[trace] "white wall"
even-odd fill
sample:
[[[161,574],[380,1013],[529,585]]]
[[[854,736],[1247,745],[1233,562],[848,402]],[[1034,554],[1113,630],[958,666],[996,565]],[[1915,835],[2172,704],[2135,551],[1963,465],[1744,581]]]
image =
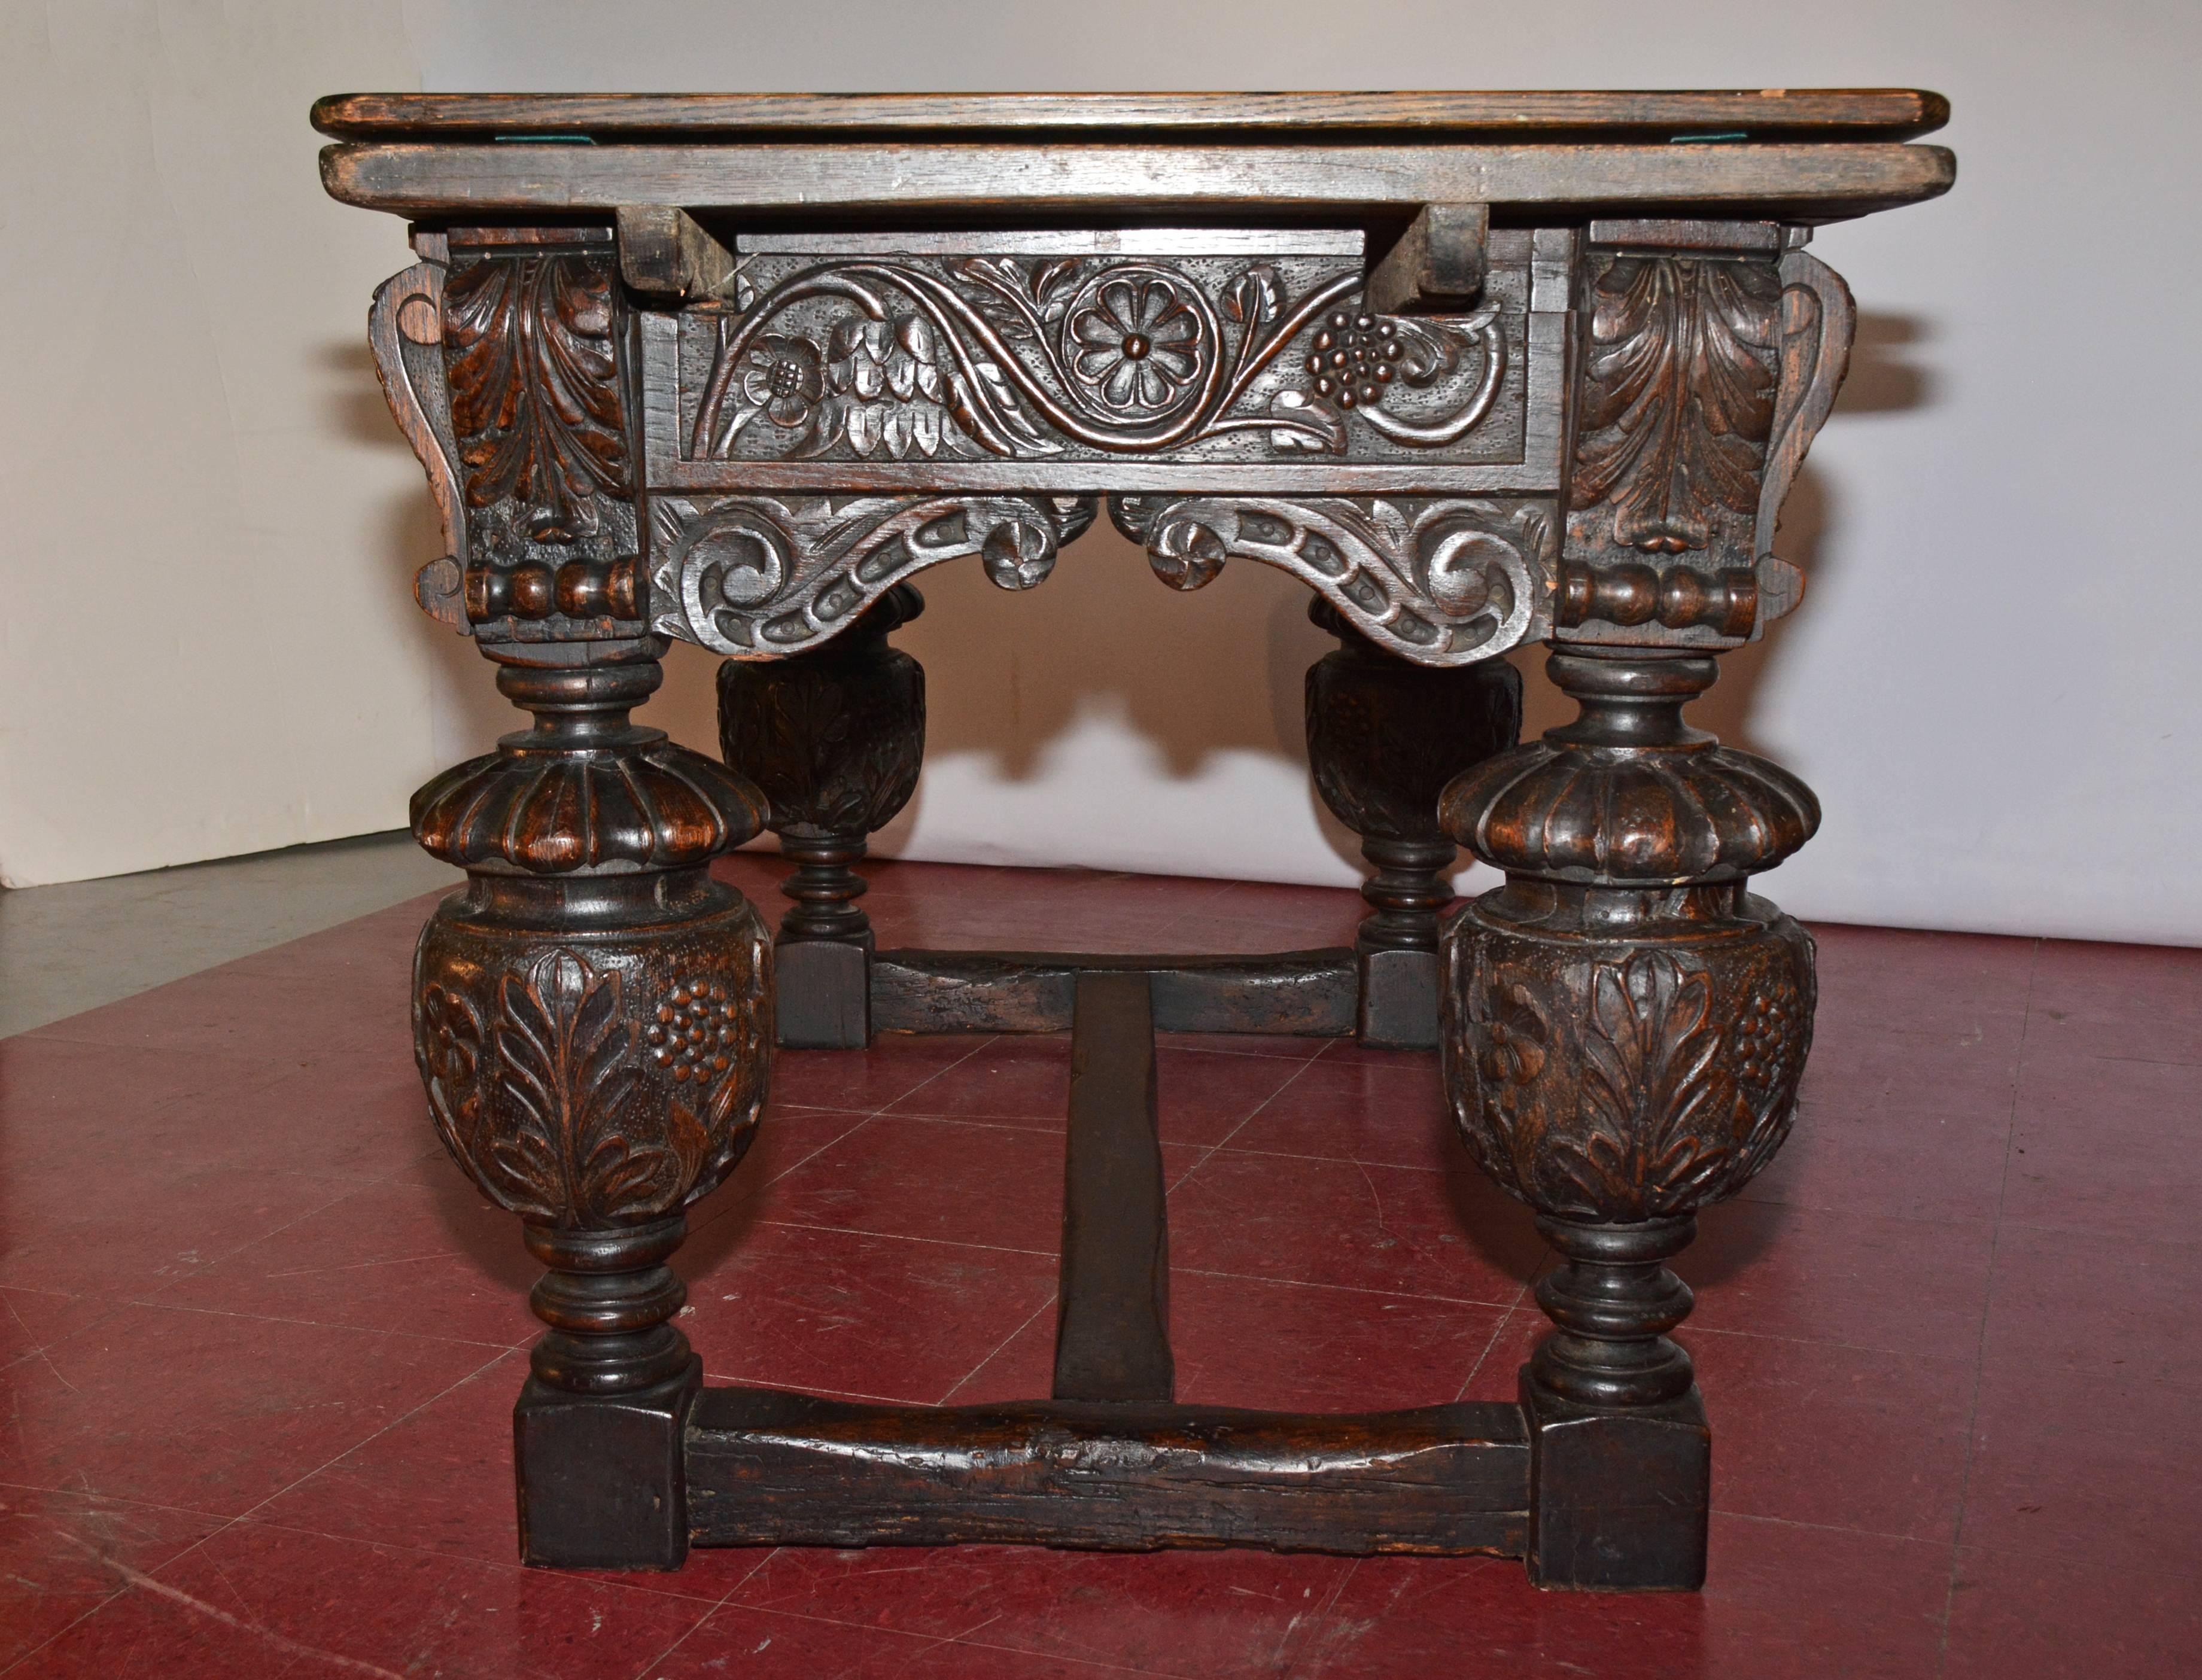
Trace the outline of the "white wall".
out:
[[[356,80],[418,85],[418,62],[394,0],[327,7],[255,0],[194,5],[110,0],[9,1],[0,10],[0,318],[5,324],[0,466],[0,877],[10,887],[134,870],[401,825],[408,790],[434,767],[429,650],[405,596],[408,555],[434,538],[414,467],[382,411],[363,338],[367,297],[403,252],[392,232],[322,197],[304,113],[315,93]]]
[[[1828,808],[1822,835],[1769,884],[1789,908],[1825,919],[2202,943],[2202,883],[2162,863],[2197,827],[2202,655],[2183,646],[2187,487],[2196,451],[2197,313],[2182,300],[2199,251],[2184,160],[2202,139],[2187,85],[2202,44],[2202,9],[2181,0],[2066,4],[1880,0],[1818,9],[1746,5],[1405,0],[1380,9],[1284,0],[1080,5],[758,0],[421,0],[408,9],[427,87],[745,89],[1931,85],[1952,97],[1961,179],[1947,199],[1823,232],[1815,250],[1851,278],[1864,317],[1853,384],[1813,453],[1779,548],[1812,577],[1807,602],[1765,648],[1734,658],[1703,719],[1803,772]],[[249,532],[280,523],[250,630],[192,643],[161,591],[98,641],[9,608],[6,787],[0,856],[12,879],[111,868],[116,814],[138,814],[137,857],[279,843],[350,797],[360,826],[398,821],[432,684],[443,759],[502,725],[486,674],[469,674],[432,626],[395,623],[409,567],[433,550],[426,496],[362,420],[374,396],[363,355],[336,373],[374,279],[406,260],[396,221],[307,203],[296,191],[279,208],[304,232],[289,244],[229,224],[203,237],[255,242],[243,272],[282,271],[285,317],[244,331],[213,294],[172,307],[171,333],[250,341],[256,365],[291,355],[282,425],[319,428],[290,442],[287,486],[256,473]],[[928,615],[900,639],[927,662],[933,715],[926,782],[887,846],[916,856],[1056,862],[1348,883],[1351,841],[1320,818],[1305,781],[1298,719],[1300,673],[1328,643],[1303,621],[1298,584],[1245,566],[1196,596],[1172,596],[1105,526],[1072,549],[1047,586],[1020,598],[992,592],[972,567],[927,573]],[[312,180],[301,112],[307,92],[404,81],[400,38],[356,22],[300,52],[321,79],[256,110],[280,77],[239,62],[230,124],[266,137],[268,183]],[[698,745],[710,739],[709,659],[678,649],[656,720]],[[55,679],[72,682],[85,754],[21,745]],[[241,562],[226,520],[209,517],[174,542],[193,581]],[[115,496],[119,481],[58,438],[32,482]],[[38,561],[11,553],[9,573],[67,579],[82,515],[54,512]],[[44,379],[110,389],[118,338],[87,365],[67,345],[41,347]],[[263,657],[372,681],[269,680],[264,711],[235,675]],[[162,498],[131,490],[133,541],[149,545]],[[88,438],[112,402],[92,394],[61,431]],[[1533,727],[1561,714],[1530,660]],[[348,611],[310,610],[287,576],[333,593]],[[219,706],[173,682],[214,666]],[[329,626],[281,649],[277,621]],[[240,430],[266,426],[233,375]],[[258,503],[296,497],[297,526]],[[41,685],[15,674],[25,640]],[[203,761],[177,763],[176,728]],[[172,452],[149,471],[190,478]]]

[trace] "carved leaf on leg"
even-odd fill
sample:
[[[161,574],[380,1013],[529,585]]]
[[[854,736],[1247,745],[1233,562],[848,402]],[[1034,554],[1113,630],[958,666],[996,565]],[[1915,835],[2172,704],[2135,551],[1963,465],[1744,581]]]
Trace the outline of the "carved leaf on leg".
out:
[[[1733,1194],[1762,1169],[1787,1135],[1810,1033],[1811,993],[1809,938],[1794,929],[1714,960],[1654,947],[1580,965],[1546,951],[1546,962],[1489,960],[1469,922],[1456,922],[1446,940],[1451,1009],[1465,1002],[1466,1017],[1446,1030],[1457,1118],[1472,1153],[1509,1193],[1551,1215],[1632,1221],[1685,1213]],[[1740,1024],[1723,1031],[1721,991],[1740,996]]]
[[[493,1201],[525,1218],[563,1228],[601,1229],[638,1224],[673,1211],[715,1189],[747,1148],[763,1098],[762,1072],[771,1030],[763,978],[768,960],[762,926],[745,908],[735,935],[715,960],[668,977],[656,1004],[634,1012],[629,975],[566,947],[552,947],[495,978],[471,962],[443,968],[447,978],[422,985],[416,1010],[416,1048],[436,1124],[446,1146]],[[488,996],[465,995],[471,978]]]
[[[1592,1019],[1583,1037],[1582,1126],[1554,1143],[1553,1166],[1598,1206],[1642,1204],[1648,1212],[1663,1213],[1694,1201],[1723,1166],[1739,1093],[1718,1061],[1722,1036],[1710,1024],[1710,987],[1708,974],[1663,951],[1646,949],[1621,964],[1602,963],[1592,971]]]
[[[502,981],[495,1037],[498,1082],[518,1124],[491,1145],[490,1158],[505,1178],[535,1204],[519,1212],[593,1227],[663,1210],[668,1199],[650,1197],[647,1172],[639,1185],[629,1166],[630,1148],[621,1123],[639,1074],[632,1060],[633,1030],[622,1015],[621,976],[615,971],[600,975],[579,955],[559,949],[540,957],[525,979],[508,974]],[[658,1164],[677,1167],[684,1143],[699,1158],[700,1143],[676,1129]]]

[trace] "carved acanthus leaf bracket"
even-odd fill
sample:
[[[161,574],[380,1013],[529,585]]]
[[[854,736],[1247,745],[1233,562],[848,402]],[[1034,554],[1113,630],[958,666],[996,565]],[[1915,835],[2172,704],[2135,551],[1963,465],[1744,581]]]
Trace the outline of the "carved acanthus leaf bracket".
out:
[[[636,526],[632,408],[621,350],[627,329],[608,232],[599,229],[541,230],[478,247],[455,240],[438,320],[441,379],[465,543],[454,550],[462,569],[454,593],[465,619],[486,640],[531,642],[622,639],[641,632],[648,611]]]
[[[1092,497],[939,496],[653,496],[650,504],[650,561],[655,631],[739,658],[774,657],[817,646],[845,628],[899,580],[925,567],[969,555],[979,556],[990,579],[1003,589],[1024,590],[1045,580],[1061,548],[1091,526],[1097,512]]]
[[[1801,599],[1803,574],[1769,551],[1780,511],[1813,436],[1831,409],[1846,366],[1854,311],[1846,289],[1832,270],[1797,249],[1778,253],[1781,230],[1740,224],[1737,235],[1763,234],[1758,250],[1592,249],[1581,279],[1584,345],[1558,623],[1570,640],[1725,646],[1755,637]]]
[[[1126,536],[1145,546],[1158,576],[1181,590],[1201,587],[1233,556],[1277,567],[1308,582],[1368,639],[1417,664],[1452,667],[1487,658],[1545,634],[1551,622],[1557,510],[1549,498],[1334,497],[1217,496],[1111,496],[1111,518]]]
[[[1755,259],[1625,252],[1592,255],[1583,309],[1588,338],[1576,435],[1570,507],[1570,544],[1669,555],[1708,550],[1739,539],[1757,514],[1766,447],[1775,411],[1781,289],[1773,262]]]

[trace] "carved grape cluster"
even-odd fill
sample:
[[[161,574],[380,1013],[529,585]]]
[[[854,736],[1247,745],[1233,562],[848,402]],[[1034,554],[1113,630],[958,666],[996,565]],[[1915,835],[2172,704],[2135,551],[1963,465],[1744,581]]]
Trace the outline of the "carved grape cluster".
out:
[[[659,1005],[645,1036],[655,1060],[678,1084],[692,1078],[701,1084],[727,1072],[739,1053],[744,1019],[741,1001],[731,996],[723,983],[715,978],[680,980]]]
[[[1799,991],[1789,978],[1768,975],[1748,997],[1731,1037],[1737,1078],[1740,1084],[1759,1092],[1775,1093],[1787,1090],[1798,1070],[1799,1036],[1796,1026],[1803,1013]]]
[[[1387,319],[1338,310],[1331,314],[1316,337],[1305,365],[1319,397],[1334,397],[1341,409],[1379,403],[1398,374],[1404,351],[1394,322]]]

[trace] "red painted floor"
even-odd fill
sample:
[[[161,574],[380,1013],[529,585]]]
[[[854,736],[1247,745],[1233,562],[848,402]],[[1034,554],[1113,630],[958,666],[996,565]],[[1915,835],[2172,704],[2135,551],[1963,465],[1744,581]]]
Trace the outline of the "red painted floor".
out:
[[[1241,1552],[1107,1557],[1022,1550],[704,1553],[672,1577],[560,1577],[515,1566],[508,1419],[531,1335],[517,1225],[482,1205],[432,1137],[407,1041],[408,960],[424,900],[0,1043],[0,1667],[18,1676],[873,1677],[1578,1676],[2174,1676],[2202,1665],[2202,1324],[2193,1308],[2202,1219],[2202,952],[1823,928],[1822,1007],[1802,1118],[1786,1155],[1682,1257],[1699,1307],[1686,1333],[1715,1422],[1711,1583],[1701,1597],[1539,1595],[1507,1561],[1351,1560]],[[1161,1065],[1181,1397],[1220,1403],[1344,1409],[1506,1396],[1540,1320],[1526,1292],[1541,1254],[1527,1215],[1486,1187],[1446,1130],[1430,1058],[1310,1042],[1178,1040]],[[783,1057],[763,1141],[695,1220],[686,1327],[713,1377],[923,1402],[1036,1395],[1046,1389],[1067,1042],[939,1038]],[[1350,893],[1192,881],[883,864],[870,902],[886,943],[1254,950],[1345,941],[1360,908]],[[768,905],[774,866],[745,857],[729,872]]]

